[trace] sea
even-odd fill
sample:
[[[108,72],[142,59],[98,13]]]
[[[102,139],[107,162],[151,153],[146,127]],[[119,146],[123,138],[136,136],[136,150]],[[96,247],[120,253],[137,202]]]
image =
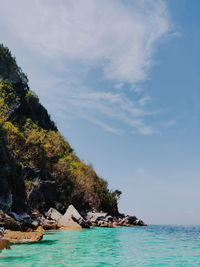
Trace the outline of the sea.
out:
[[[94,266],[122,266],[126,267],[139,266],[200,266],[200,226],[155,225],[151,225],[146,227],[131,227],[109,228],[99,228],[87,229],[80,231],[72,231],[74,230],[48,232],[43,238],[43,240],[37,243],[23,244],[12,245],[12,250],[5,250],[0,253],[0,266],[38,267],[43,266],[47,267],[52,266],[62,267],[67,266],[87,267]]]

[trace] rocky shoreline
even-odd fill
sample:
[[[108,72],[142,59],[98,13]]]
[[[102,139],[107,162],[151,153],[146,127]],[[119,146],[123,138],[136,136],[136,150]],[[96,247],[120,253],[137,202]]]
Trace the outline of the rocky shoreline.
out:
[[[34,92],[30,90],[27,76],[17,64],[16,60],[12,55],[8,48],[0,44],[0,161],[0,229],[0,250],[8,245],[7,241],[12,243],[33,242],[41,241],[44,231],[63,229],[73,229],[80,230],[84,228],[101,227],[136,226],[144,226],[145,224],[142,220],[138,220],[135,216],[126,216],[118,212],[118,201],[122,192],[119,190],[110,190],[107,181],[100,177],[95,171],[91,165],[87,165],[78,157],[69,143],[63,137],[52,120],[45,107],[42,106],[37,96]],[[78,208],[78,212],[74,207]]]
[[[144,222],[136,217],[122,214],[116,216],[112,216],[104,212],[89,211],[79,212],[75,209],[73,205],[70,205],[67,209],[64,215],[55,209],[51,207],[45,214],[41,214],[36,210],[29,215],[28,213],[17,214],[13,212],[5,213],[1,210],[0,213],[0,226],[2,229],[4,238],[12,244],[21,243],[37,242],[41,240],[45,231],[54,230],[81,230],[84,228],[103,227],[107,227],[111,228],[123,226],[147,226]]]

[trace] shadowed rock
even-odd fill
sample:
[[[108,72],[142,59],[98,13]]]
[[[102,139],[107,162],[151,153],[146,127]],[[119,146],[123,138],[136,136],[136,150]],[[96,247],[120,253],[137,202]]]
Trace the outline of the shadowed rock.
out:
[[[10,216],[4,213],[4,212],[0,210],[0,227],[4,227],[6,229],[15,230],[13,231],[18,231],[22,230],[21,224]]]
[[[92,223],[96,223],[101,220],[104,221],[106,220],[107,213],[99,212],[89,212],[88,211],[87,216],[86,218]]]

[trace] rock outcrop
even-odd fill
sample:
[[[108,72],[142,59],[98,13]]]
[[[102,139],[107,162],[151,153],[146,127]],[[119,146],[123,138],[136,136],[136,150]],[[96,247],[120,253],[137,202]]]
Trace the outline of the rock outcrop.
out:
[[[88,212],[86,216],[87,219],[91,222],[93,226],[104,227],[108,227],[127,226],[146,226],[146,224],[141,220],[134,216],[130,216],[128,215],[126,216],[122,214],[119,214],[119,216],[112,216],[102,212]]]
[[[50,208],[46,214],[45,214],[47,219],[49,219],[53,220],[57,222],[60,220],[63,215],[55,209],[54,208]]]
[[[44,235],[40,232],[26,232],[14,231],[6,230],[4,234],[4,238],[5,238],[10,241],[10,243],[16,244],[17,243],[24,243],[37,242],[41,240],[43,236]]]
[[[81,226],[83,228],[90,228],[91,224],[84,219],[74,207],[73,205],[70,205],[63,216],[62,215],[58,221],[59,228],[60,227],[76,227]]]
[[[141,220],[134,216],[126,216],[122,214],[118,216],[113,216],[106,214],[108,213],[91,211],[87,213],[83,216],[77,211],[73,205],[70,205],[67,209],[64,215],[63,215],[54,208],[50,208],[48,212],[43,215],[39,213],[35,214],[32,218],[27,214],[21,214],[11,213],[13,217],[8,215],[2,211],[0,211],[0,227],[3,227],[8,230],[12,230],[9,233],[16,232],[15,236],[21,231],[35,231],[41,233],[45,231],[60,229],[77,230],[82,230],[83,228],[100,227],[108,227],[110,228],[122,226],[146,226],[146,224]],[[19,233],[19,239],[25,235],[23,234],[21,235]],[[36,241],[38,236],[37,234],[36,234]]]
[[[17,221],[10,216],[5,213],[1,210],[0,211],[0,227],[4,227],[3,228],[15,231],[20,231],[22,230],[22,226],[20,222]]]
[[[0,253],[1,251],[1,250],[6,249],[10,249],[10,241],[4,237],[4,231],[5,233],[4,228],[0,228]]]
[[[1,250],[6,249],[10,249],[10,241],[7,239],[3,237],[0,237],[0,253],[1,251]]]
[[[96,223],[101,220],[105,220],[105,219],[107,215],[107,213],[99,212],[89,212],[88,211],[87,216],[86,218],[92,223]]]
[[[46,214],[47,219],[51,219],[59,228],[64,229],[62,228],[71,229],[76,229],[96,227],[109,227],[111,228],[121,226],[146,226],[146,224],[141,220],[134,216],[126,216],[122,214],[118,216],[113,216],[106,214],[108,213],[91,211],[85,214],[85,217],[80,215],[80,214],[75,208],[73,205],[70,205],[66,211],[64,215],[60,214],[56,209],[51,208]]]

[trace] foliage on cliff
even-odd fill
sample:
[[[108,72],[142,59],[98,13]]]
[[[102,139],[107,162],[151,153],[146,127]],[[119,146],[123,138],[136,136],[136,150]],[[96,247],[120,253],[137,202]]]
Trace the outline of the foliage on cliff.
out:
[[[2,193],[0,189],[0,209],[5,208],[6,196],[10,201],[6,208],[18,211],[38,209],[43,212],[52,206],[62,211],[67,206],[72,203],[79,209],[91,209],[102,210],[111,213],[118,213],[117,202],[121,192],[117,190],[113,191],[109,191],[107,182],[96,174],[92,167],[86,164],[77,157],[70,145],[60,134],[45,108],[41,105],[37,96],[29,89],[27,77],[17,65],[15,58],[12,56],[8,48],[0,44],[0,158],[0,186],[3,185],[10,193],[1,198]],[[5,165],[9,171],[5,173]]]

